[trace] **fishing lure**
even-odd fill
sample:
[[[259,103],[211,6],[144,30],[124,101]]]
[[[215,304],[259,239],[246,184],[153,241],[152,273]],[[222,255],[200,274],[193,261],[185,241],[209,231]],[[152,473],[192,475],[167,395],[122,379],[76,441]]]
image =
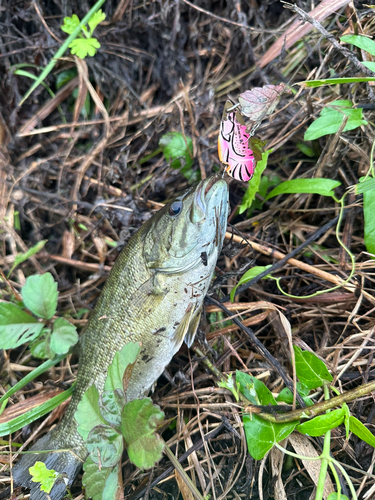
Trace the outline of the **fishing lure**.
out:
[[[218,153],[220,161],[226,165],[226,172],[235,179],[247,182],[252,178],[256,164],[254,153],[250,148],[249,141],[251,136],[246,131],[246,126],[240,111],[234,108],[232,102],[228,100],[225,105],[222,118],[218,140]]]

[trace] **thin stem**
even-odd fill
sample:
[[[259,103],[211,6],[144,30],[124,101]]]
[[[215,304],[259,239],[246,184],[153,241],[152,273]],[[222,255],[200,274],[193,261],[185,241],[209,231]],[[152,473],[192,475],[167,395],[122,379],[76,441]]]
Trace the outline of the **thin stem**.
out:
[[[325,481],[327,474],[328,464],[331,460],[330,451],[331,436],[331,432],[329,429],[324,436],[324,440],[323,451],[321,457],[322,458],[321,465],[317,487],[316,496],[315,500],[322,500],[324,492]],[[324,394],[325,400],[328,400],[330,396],[328,387],[325,383],[324,388]],[[331,412],[328,409],[326,413]]]
[[[279,443],[275,443],[275,446],[281,451],[286,454],[299,459],[302,460],[304,460],[317,461],[321,459],[321,456],[315,457],[307,456],[303,456],[290,451],[281,446]]]
[[[342,465],[334,459],[332,459],[332,463],[337,467],[338,467],[345,478],[347,482],[354,500],[358,500],[354,486],[349,476]]]

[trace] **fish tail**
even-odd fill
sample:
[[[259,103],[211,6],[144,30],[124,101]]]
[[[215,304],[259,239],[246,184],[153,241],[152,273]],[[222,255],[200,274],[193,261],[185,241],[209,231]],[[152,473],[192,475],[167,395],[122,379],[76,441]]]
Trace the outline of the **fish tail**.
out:
[[[82,459],[77,455],[69,451],[57,451],[66,448],[61,446],[61,439],[57,439],[57,433],[53,431],[40,438],[29,451],[48,450],[56,450],[56,452],[29,454],[24,455],[12,470],[14,480],[16,484],[30,489],[30,500],[46,500],[49,498],[52,500],[61,500],[66,494],[66,488],[71,486],[83,463],[85,457]],[[47,469],[52,469],[61,474],[63,476],[58,478],[48,496],[45,492],[41,491],[39,482],[33,482],[29,472],[29,468],[35,465],[36,462],[42,462],[46,465]],[[66,449],[71,447],[67,444]],[[82,455],[82,451],[78,454]]]

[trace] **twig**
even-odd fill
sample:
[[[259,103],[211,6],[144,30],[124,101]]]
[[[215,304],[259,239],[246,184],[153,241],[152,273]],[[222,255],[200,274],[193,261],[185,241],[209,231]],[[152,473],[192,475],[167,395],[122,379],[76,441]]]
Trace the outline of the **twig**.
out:
[[[249,338],[256,349],[277,371],[283,380],[286,386],[290,389],[293,394],[294,390],[294,386],[292,381],[286,373],[283,368],[279,361],[271,355],[271,354],[259,340],[251,329],[243,325],[233,313],[222,304],[218,301],[209,296],[206,296],[205,300],[220,307],[231,319]],[[306,405],[299,393],[297,391],[297,400],[303,409]]]

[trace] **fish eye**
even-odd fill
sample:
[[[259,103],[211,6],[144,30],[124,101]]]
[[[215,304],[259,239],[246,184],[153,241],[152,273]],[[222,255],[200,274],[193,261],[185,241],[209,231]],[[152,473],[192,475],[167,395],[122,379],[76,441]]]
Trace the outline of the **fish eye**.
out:
[[[175,200],[171,205],[169,209],[169,215],[173,216],[177,216],[181,211],[183,206],[183,204],[181,200]]]

